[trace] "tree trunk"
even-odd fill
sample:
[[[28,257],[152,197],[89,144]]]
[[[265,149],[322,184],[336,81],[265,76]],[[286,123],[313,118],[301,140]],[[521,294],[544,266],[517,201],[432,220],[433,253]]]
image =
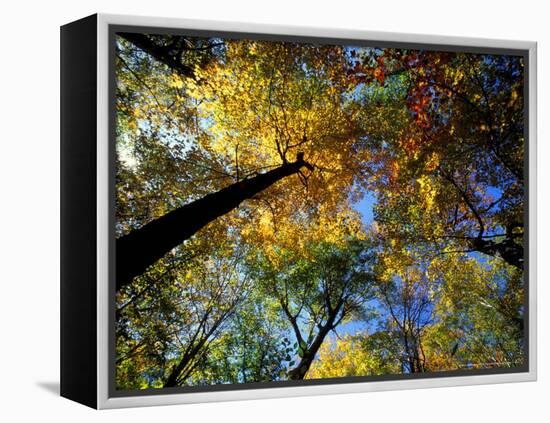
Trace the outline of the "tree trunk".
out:
[[[176,387],[178,384],[178,379],[183,370],[187,367],[196,356],[203,347],[207,340],[206,337],[199,341],[199,342],[190,352],[185,354],[175,367],[173,368],[163,384],[163,387]]]
[[[507,238],[502,241],[498,242],[476,239],[472,243],[474,248],[480,252],[492,256],[501,258],[509,264],[523,270],[524,256],[524,251],[523,246],[517,243],[512,238]]]
[[[225,188],[172,211],[121,237],[116,240],[116,288],[119,290],[132,282],[133,278],[143,273],[147,268],[165,255],[169,251],[183,242],[209,223],[239,206],[241,202],[252,197],[287,176],[298,173],[303,166],[311,170],[312,166],[303,159],[303,153],[299,153],[295,162],[283,164],[279,167],[268,172],[233,184]]]
[[[340,309],[339,305],[332,313],[325,325],[321,327],[310,347],[304,353],[298,365],[289,372],[289,380],[302,380],[305,376],[315,358],[315,357],[325,338],[333,327],[337,315]]]

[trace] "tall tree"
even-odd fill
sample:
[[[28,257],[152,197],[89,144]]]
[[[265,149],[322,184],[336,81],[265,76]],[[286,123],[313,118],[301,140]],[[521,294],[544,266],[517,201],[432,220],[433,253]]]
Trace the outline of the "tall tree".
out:
[[[207,352],[211,343],[218,338],[235,310],[248,294],[250,289],[250,280],[242,268],[242,251],[227,244],[216,246],[209,254],[208,259],[198,258],[182,261],[180,257],[173,257],[170,265],[161,261],[137,279],[135,284],[120,295],[117,324],[117,377],[128,378],[129,373],[138,373],[124,383],[161,387],[171,387],[183,384],[192,373]]]
[[[262,269],[260,277],[267,292],[279,301],[281,311],[290,324],[296,340],[294,346],[299,361],[289,371],[289,378],[297,380],[305,377],[327,335],[353,315],[361,315],[364,305],[372,295],[372,276],[368,269],[372,259],[372,252],[365,250],[362,242],[351,241],[343,247],[328,244],[310,245],[311,258],[299,258],[283,252],[281,267],[275,268],[265,260],[261,263]]]
[[[377,221],[383,224],[389,235],[433,244],[434,249],[473,251],[500,258],[519,269],[523,267],[523,206],[524,202],[523,177],[524,158],[523,61],[522,57],[387,49],[365,55],[358,59],[354,75],[360,82],[368,80],[381,87],[377,90],[365,90],[365,96],[391,106],[397,101],[408,111],[406,116],[400,115],[407,130],[390,138],[376,139],[368,144],[378,159],[372,166],[373,189],[379,192]],[[376,93],[397,91],[398,94],[388,99]],[[405,219],[408,225],[400,224]]]
[[[292,349],[289,332],[285,321],[278,314],[278,303],[262,295],[259,290],[253,290],[244,302],[234,314],[224,333],[210,345],[208,353],[190,377],[188,384],[248,383],[265,382],[285,379],[286,374],[286,368],[291,359],[290,354]]]
[[[120,128],[130,128],[131,137],[121,139],[119,154],[119,174],[126,172],[137,178],[152,168],[159,169],[161,187],[169,183],[173,197],[166,198],[163,215],[139,219],[142,225],[132,224],[117,238],[117,288],[121,289],[166,253],[224,214],[235,211],[244,200],[258,200],[283,220],[290,205],[299,206],[305,213],[319,212],[310,206],[318,201],[324,201],[326,211],[332,211],[348,200],[356,167],[362,157],[348,146],[356,136],[351,116],[355,111],[347,106],[344,95],[350,87],[345,72],[342,48],[287,44],[267,44],[237,41],[225,43],[224,63],[213,61],[203,67],[195,67],[195,78],[183,78],[165,71],[155,78],[165,78],[164,88],[149,84],[143,73],[144,67],[153,65],[127,51],[120,51],[120,109],[133,111],[121,115]],[[200,180],[213,189],[201,197],[191,176],[197,173],[202,173]],[[249,207],[247,220],[262,218],[265,212],[257,207]],[[135,85],[146,92],[136,105],[134,90]],[[181,126],[179,112],[183,108],[188,125]],[[284,189],[277,189],[273,184],[285,178]],[[152,196],[159,197],[155,189],[139,202],[146,201]],[[148,189],[152,181],[136,181]],[[159,159],[166,163],[167,171],[159,168]],[[140,143],[152,145],[152,149],[144,151]],[[174,136],[162,136],[169,129]],[[136,194],[129,201],[136,204]]]
[[[432,281],[427,280],[425,274],[415,267],[409,267],[406,271],[389,279],[382,279],[377,285],[377,290],[382,306],[386,309],[388,318],[386,330],[397,338],[401,349],[400,359],[403,372],[411,373],[426,372],[429,367],[426,361],[424,342],[427,327],[434,323],[434,293],[436,289]]]
[[[180,244],[212,221],[236,208],[245,200],[251,198],[283,178],[300,172],[303,167],[313,171],[312,166],[304,160],[303,153],[298,153],[297,158],[294,162],[286,163],[277,168],[251,178],[237,182],[221,190],[172,211],[121,237],[116,240],[116,287],[120,289],[132,282],[133,278],[141,274],[150,266],[172,249]]]

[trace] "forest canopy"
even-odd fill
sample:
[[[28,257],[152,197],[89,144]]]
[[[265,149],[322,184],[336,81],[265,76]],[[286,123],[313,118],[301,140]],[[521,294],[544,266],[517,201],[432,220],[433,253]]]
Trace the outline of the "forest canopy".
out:
[[[524,142],[524,59],[520,56],[324,44],[131,33],[117,33],[115,67],[116,89],[116,388],[123,390],[400,374],[521,367],[524,363]]]

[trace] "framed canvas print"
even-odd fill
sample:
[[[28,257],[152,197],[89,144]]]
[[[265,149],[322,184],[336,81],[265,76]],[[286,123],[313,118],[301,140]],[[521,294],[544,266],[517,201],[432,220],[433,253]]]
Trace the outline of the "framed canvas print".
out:
[[[536,43],[492,40],[107,15],[97,14],[61,27],[61,395],[95,408],[106,408],[536,380],[536,132]]]

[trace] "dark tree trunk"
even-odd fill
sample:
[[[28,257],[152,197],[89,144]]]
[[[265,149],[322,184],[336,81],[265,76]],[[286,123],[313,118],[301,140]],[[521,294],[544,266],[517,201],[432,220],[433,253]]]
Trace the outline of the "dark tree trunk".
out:
[[[302,380],[305,376],[314,360],[317,353],[325,338],[333,327],[334,322],[339,311],[339,306],[330,317],[325,325],[321,327],[310,347],[304,353],[300,361],[296,367],[289,372],[289,380]]]
[[[194,73],[192,68],[182,63],[181,59],[171,48],[157,44],[146,35],[138,33],[116,33],[120,36],[133,44],[137,47],[150,55],[154,58],[182,76],[189,77],[194,77]]]
[[[143,273],[147,268],[165,255],[169,251],[183,242],[209,223],[239,206],[241,202],[252,197],[287,176],[298,173],[302,167],[313,169],[303,158],[303,153],[299,153],[295,162],[283,164],[279,167],[268,172],[233,184],[215,193],[210,194],[189,204],[178,208],[121,237],[116,240],[116,285],[117,291],[132,282],[133,278]]]
[[[473,248],[482,253],[492,256],[501,258],[509,264],[523,270],[524,256],[524,251],[523,246],[517,243],[512,238],[507,238],[499,242],[484,240],[479,238],[472,241]]]
[[[207,338],[204,338],[190,351],[184,355],[177,365],[173,368],[168,376],[165,380],[163,387],[174,387],[178,386],[178,380],[180,376],[184,369],[190,365],[193,359],[197,356],[199,352],[203,347],[207,340]]]

